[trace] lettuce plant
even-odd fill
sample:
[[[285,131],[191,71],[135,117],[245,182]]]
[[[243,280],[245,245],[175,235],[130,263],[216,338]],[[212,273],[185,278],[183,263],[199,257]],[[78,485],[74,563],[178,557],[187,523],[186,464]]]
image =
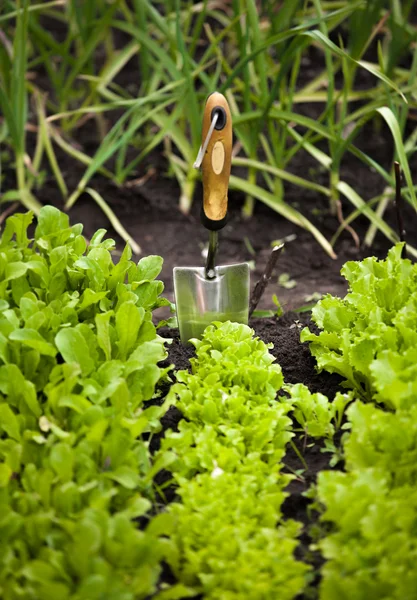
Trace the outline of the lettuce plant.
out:
[[[346,472],[327,471],[319,473],[317,490],[318,498],[324,506],[323,519],[332,524],[331,532],[318,544],[326,561],[323,568],[320,595],[321,600],[369,600],[414,598],[417,587],[417,573],[415,567],[417,556],[417,495],[416,491],[417,471],[416,465],[417,449],[416,405],[408,411],[401,410],[394,413],[388,413],[375,406],[357,401],[349,407],[347,413],[352,431],[345,445]]]
[[[316,393],[312,394],[304,384],[291,384],[283,387],[289,394],[288,401],[291,405],[293,411],[292,416],[299,424],[305,436],[315,438],[323,438],[332,443],[335,432],[342,426],[342,420],[347,404],[352,401],[352,393],[343,393],[338,392],[332,402],[324,395],[320,393]]]
[[[318,334],[313,333],[307,328],[302,331],[300,340],[310,342],[310,348],[319,368],[338,373],[345,378],[345,385],[353,390],[358,397],[383,403],[390,408],[407,408],[416,402],[417,392],[417,265],[401,258],[402,244],[397,244],[388,253],[386,260],[380,261],[372,257],[359,262],[347,262],[342,269],[342,273],[349,283],[349,293],[342,299],[328,295],[320,301],[313,310],[313,319],[322,331]]]
[[[394,412],[386,412],[380,407],[357,400],[347,410],[349,433],[344,442],[346,472],[326,471],[319,474],[316,494],[324,509],[322,519],[331,525],[330,533],[318,543],[326,562],[322,570],[321,600],[369,600],[414,598],[417,587],[415,564],[417,557],[417,504],[416,485],[417,431],[416,427],[417,407],[417,265],[401,258],[402,244],[396,244],[383,262],[373,258],[345,264],[341,272],[349,283],[349,290],[344,299],[327,296],[313,309],[313,319],[322,331],[317,335],[306,329],[302,332],[301,341],[308,341],[319,368],[338,373],[345,378],[345,385],[353,390],[354,395],[366,401],[374,400]]]
[[[319,497],[326,505],[325,519],[333,523],[334,531],[321,541],[320,547],[326,562],[322,569],[321,600],[370,600],[414,598],[417,587],[417,573],[415,567],[417,556],[417,538],[415,533],[417,525],[417,494],[415,486],[411,485],[390,489],[382,471],[371,469],[365,471],[361,470],[350,473],[334,472],[323,472],[319,477]]]
[[[51,206],[41,210],[33,240],[28,238],[28,228],[32,221],[31,213],[9,217],[0,241],[0,596],[6,600],[25,598],[92,600],[100,598],[132,600],[146,597],[156,589],[165,550],[161,527],[148,516],[153,497],[152,478],[168,462],[171,455],[162,453],[152,458],[149,451],[147,437],[161,428],[159,420],[168,406],[145,408],[144,402],[153,398],[156,385],[167,373],[157,363],[166,356],[163,341],[157,334],[151,318],[151,310],[167,302],[159,297],[164,285],[156,279],[163,261],[155,256],[144,258],[137,265],[130,261],[130,251],[127,247],[116,265],[111,258],[114,241],[104,239],[105,230],[98,231],[87,246],[80,225],[70,226],[66,215]],[[149,525],[140,531],[133,519],[140,517]]]

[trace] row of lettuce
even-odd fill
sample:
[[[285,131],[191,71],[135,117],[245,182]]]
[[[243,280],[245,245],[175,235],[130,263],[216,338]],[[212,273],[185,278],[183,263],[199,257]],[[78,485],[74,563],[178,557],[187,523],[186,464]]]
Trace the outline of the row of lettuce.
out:
[[[162,283],[155,280],[163,261],[158,257],[147,257],[134,265],[127,248],[115,266],[110,253],[115,244],[99,230],[87,246],[80,225],[69,226],[68,217],[50,206],[42,209],[32,241],[28,237],[32,214],[9,216],[0,241],[0,595],[1,599],[92,600],[100,598],[123,600],[145,598],[156,589],[166,551],[160,516],[154,515],[154,475],[170,461],[170,455],[162,452],[153,458],[149,450],[149,437],[160,430],[160,419],[167,406],[145,406],[168,371],[157,364],[167,356],[163,340],[158,336],[151,318],[151,309],[167,302],[161,299]]]
[[[321,539],[319,547],[326,561],[322,570],[321,600],[370,600],[415,598],[417,587],[417,416],[417,265],[401,258],[402,245],[398,244],[390,250],[385,261],[368,258],[360,262],[348,262],[341,271],[349,283],[349,293],[342,299],[326,296],[313,311],[313,319],[322,331],[318,334],[303,330],[301,340],[310,342],[312,352],[321,368],[344,376],[346,387],[351,388],[358,399],[346,409],[349,432],[344,441],[345,471],[325,471],[319,474],[316,495],[323,510],[322,520],[331,524],[330,532]]]
[[[323,519],[333,525],[317,544],[325,559],[319,596],[325,600],[344,598],[411,598],[417,584],[414,566],[417,553],[417,494],[415,487],[417,436],[415,401],[417,391],[417,269],[401,257],[401,244],[391,250],[386,261],[369,260],[346,264],[343,271],[351,288],[344,300],[327,296],[314,308],[313,317],[322,333],[302,332],[302,341],[308,341],[320,368],[341,374],[352,391],[330,401],[322,394],[312,394],[302,385],[285,386],[280,368],[266,345],[246,326],[231,323],[211,325],[196,346],[191,372],[179,371],[166,399],[155,403],[155,398],[170,369],[159,366],[168,353],[152,321],[152,310],[169,303],[161,297],[164,285],[157,279],[163,259],[151,255],[134,264],[127,247],[116,264],[112,260],[113,244],[100,229],[87,244],[80,225],[70,226],[67,216],[50,206],[42,209],[32,240],[28,236],[32,214],[9,216],[0,241],[0,597],[9,600],[24,598],[92,600],[101,598],[131,600],[154,597],[171,600],[202,595],[209,600],[296,598],[306,587],[313,575],[311,567],[294,557],[302,524],[282,518],[282,507],[292,475],[283,472],[286,451],[297,433],[324,440],[327,450],[336,450],[332,437],[341,426],[348,405],[343,448],[346,470],[321,472],[315,494]],[[167,431],[157,452],[150,452],[152,437],[161,431],[161,418],[173,403],[184,414],[177,431]],[[162,469],[167,470],[176,489],[176,500],[164,506],[164,492],[153,480]],[[176,580],[172,585],[159,583],[166,564]]]

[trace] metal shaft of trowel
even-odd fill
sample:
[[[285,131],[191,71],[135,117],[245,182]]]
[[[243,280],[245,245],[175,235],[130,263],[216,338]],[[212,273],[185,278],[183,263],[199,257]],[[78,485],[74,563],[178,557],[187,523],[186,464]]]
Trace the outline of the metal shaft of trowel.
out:
[[[215,260],[218,247],[218,231],[209,231],[209,241],[207,259],[206,263],[205,272],[206,278],[210,280],[216,278],[215,265]]]

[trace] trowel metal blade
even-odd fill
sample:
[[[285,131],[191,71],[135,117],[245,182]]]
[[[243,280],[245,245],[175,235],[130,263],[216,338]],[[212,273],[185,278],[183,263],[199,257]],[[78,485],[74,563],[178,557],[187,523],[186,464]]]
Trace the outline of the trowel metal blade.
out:
[[[178,320],[181,339],[184,343],[193,338],[200,338],[205,328],[214,321],[231,321],[248,324],[250,278],[249,263],[241,263],[232,265],[219,266],[215,268],[216,276],[212,279],[206,279],[205,268],[201,267],[174,267],[174,287]]]

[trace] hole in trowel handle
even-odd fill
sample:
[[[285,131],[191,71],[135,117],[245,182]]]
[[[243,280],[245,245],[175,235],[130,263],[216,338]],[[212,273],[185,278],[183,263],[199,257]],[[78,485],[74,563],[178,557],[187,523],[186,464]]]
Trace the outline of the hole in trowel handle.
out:
[[[224,108],[220,106],[219,106],[212,108],[211,116],[211,120],[212,122],[214,118],[217,113],[217,121],[215,125],[215,129],[217,130],[221,130],[225,127],[227,120],[227,116]]]

